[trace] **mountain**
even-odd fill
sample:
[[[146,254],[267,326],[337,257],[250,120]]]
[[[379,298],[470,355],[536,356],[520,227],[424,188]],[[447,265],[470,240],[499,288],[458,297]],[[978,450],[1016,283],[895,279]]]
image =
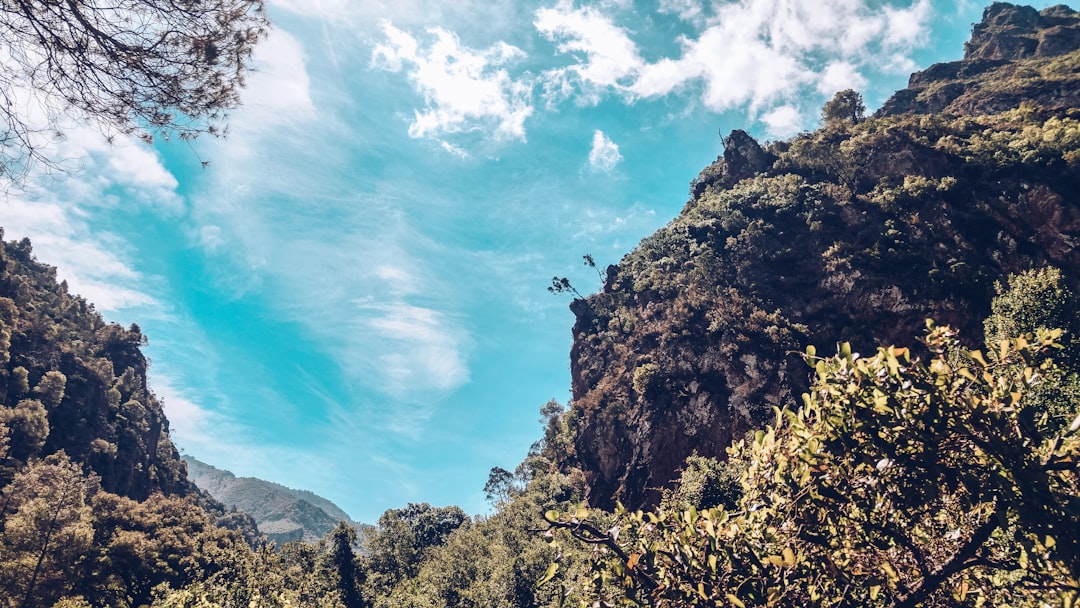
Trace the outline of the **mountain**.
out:
[[[917,74],[872,117],[862,118],[861,98],[853,92],[838,95],[824,113],[820,130],[763,146],[741,130],[724,139],[724,153],[692,182],[690,199],[677,217],[608,269],[602,290],[570,304],[575,316],[571,357],[573,402],[567,415],[573,438],[561,465],[583,470],[591,505],[610,509],[618,500],[631,509],[655,504],[692,453],[723,459],[731,441],[773,419],[772,408],[792,404],[808,386],[808,368],[800,354],[810,344],[826,349],[841,341],[869,351],[879,344],[908,344],[922,334],[927,317],[955,327],[965,336],[979,337],[997,284],[1011,273],[1049,265],[1059,268],[1071,289],[1080,287],[1080,15],[1064,5],[1040,11],[998,2],[986,9],[960,61],[935,65]]]
[[[252,477],[237,477],[231,472],[213,467],[185,454],[182,459],[186,463],[189,478],[200,488],[228,507],[237,509],[251,515],[254,519],[260,532],[279,544],[291,541],[315,542],[333,530],[340,521],[360,530],[363,526],[352,520],[345,512],[332,502],[309,491],[292,489],[275,483]]]

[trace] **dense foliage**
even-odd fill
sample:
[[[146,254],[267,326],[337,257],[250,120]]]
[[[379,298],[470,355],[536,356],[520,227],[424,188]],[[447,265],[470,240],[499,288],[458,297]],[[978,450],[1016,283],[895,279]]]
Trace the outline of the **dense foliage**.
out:
[[[927,361],[913,360],[909,349],[883,346],[873,357],[862,357],[844,343],[834,357],[818,358],[810,347],[805,358],[814,368],[814,382],[799,408],[777,410],[774,424],[731,446],[727,468],[743,470],[738,500],[702,509],[697,505],[667,505],[654,512],[618,510],[614,526],[593,524],[589,511],[547,514],[553,525],[602,548],[593,558],[598,597],[604,604],[619,599],[656,606],[1011,606],[1074,605],[1080,594],[1080,400],[1067,387],[1075,382],[1068,369],[1077,363],[1068,346],[1075,339],[1052,327],[1061,321],[1075,327],[1075,303],[1056,270],[1046,269],[1014,277],[1008,290],[995,299],[984,351],[965,349],[952,329],[930,325],[925,342]],[[1015,338],[1001,337],[1003,327],[1028,332]]]
[[[484,489],[495,510],[473,518],[457,507],[415,503],[387,510],[371,530],[340,523],[317,542],[269,544],[242,513],[230,513],[192,485],[170,439],[160,404],[147,386],[142,332],[108,323],[31,256],[30,242],[0,243],[0,608],[117,606],[391,608],[601,606],[1066,607],[1080,603],[1080,281],[1080,110],[1075,102],[1080,17],[1066,6],[1037,11],[995,2],[979,25],[964,60],[915,75],[910,88],[869,119],[858,92],[842,91],[823,108],[821,129],[763,146],[741,130],[724,139],[725,155],[694,180],[684,212],[600,276],[605,287],[586,299],[566,279],[555,279],[550,290],[574,297],[573,404],[542,406],[543,435],[516,470],[494,468]],[[813,343],[838,345],[836,356],[818,357]]]
[[[644,240],[613,269],[600,292],[573,304],[577,319],[572,360],[575,449],[564,462],[587,471],[589,502],[609,508],[618,500],[632,508],[658,504],[664,488],[690,454],[723,458],[729,442],[770,420],[772,408],[789,402],[808,387],[798,352],[811,343],[849,342],[865,351],[880,343],[907,343],[928,317],[957,328],[965,336],[978,335],[995,293],[995,283],[1008,274],[1048,264],[1057,265],[1070,288],[1080,286],[1080,256],[1073,245],[1080,236],[1080,108],[1048,110],[1032,101],[1003,113],[969,116],[903,114],[830,121],[817,131],[762,147],[747,137],[730,137],[725,156],[693,183],[693,197],[674,221]]]

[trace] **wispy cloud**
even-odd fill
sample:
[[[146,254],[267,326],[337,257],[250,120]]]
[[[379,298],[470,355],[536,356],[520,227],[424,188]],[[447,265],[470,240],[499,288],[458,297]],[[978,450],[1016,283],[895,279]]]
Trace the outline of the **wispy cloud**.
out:
[[[360,310],[375,312],[368,322],[373,332],[369,346],[377,349],[379,362],[377,372],[380,377],[383,391],[392,396],[408,399],[418,392],[446,392],[458,387],[468,380],[469,374],[462,352],[462,338],[443,313],[432,309],[399,302],[376,305],[359,302]]]
[[[390,148],[371,141],[373,131],[348,122],[355,109],[349,83],[337,77],[338,68],[324,60],[328,49],[302,46],[294,37],[282,32],[276,46],[257,56],[259,63],[228,142],[208,144],[206,153],[215,159],[206,187],[193,196],[191,239],[211,261],[214,286],[239,299],[265,300],[271,316],[297,325],[320,357],[325,357],[356,397],[337,404],[342,416],[363,419],[369,431],[411,436],[421,432],[427,418],[443,397],[468,381],[469,334],[456,312],[451,289],[432,267],[429,257],[444,257],[439,246],[417,230],[406,208],[420,192],[378,191],[381,181],[348,167],[357,154],[380,155]],[[410,37],[385,25],[396,40],[379,58],[390,69],[416,70],[418,80],[437,88],[461,75],[499,79],[491,64],[513,59],[516,52],[509,47],[474,53],[447,38],[436,38],[431,48],[410,47]],[[419,126],[425,135],[446,136],[455,120],[508,121],[506,129],[514,131],[513,117],[494,118],[501,111],[481,93],[479,101],[450,101],[434,93],[431,120],[443,126]],[[281,99],[273,94],[274,74],[293,73],[302,85]],[[442,141],[445,152],[466,158],[469,153],[449,141]],[[494,113],[481,117],[460,108],[467,107]],[[438,56],[450,62],[440,67],[427,64]],[[341,61],[369,60],[343,54]],[[469,66],[449,65],[457,60],[474,63]]]
[[[136,270],[136,253],[124,235],[95,226],[95,214],[134,213],[141,209],[172,219],[185,211],[184,201],[177,191],[177,180],[163,165],[154,149],[137,140],[115,137],[110,143],[101,132],[70,121],[64,125],[66,137],[49,151],[64,170],[57,172],[36,166],[22,187],[6,186],[6,195],[0,203],[0,215],[7,239],[30,237],[38,260],[58,267],[58,276],[68,282],[70,290],[87,298],[101,311],[112,313],[138,307],[159,307],[157,299],[151,291],[149,278]],[[121,199],[128,208],[122,211],[118,209]]]
[[[609,172],[614,169],[623,158],[619,151],[619,147],[599,129],[594,131],[592,142],[592,146],[588,158],[589,165],[594,171],[605,172]]]
[[[143,277],[118,253],[126,248],[125,244],[118,236],[105,232],[93,231],[72,209],[52,200],[28,200],[13,196],[0,203],[0,211],[3,215],[4,239],[13,239],[27,237],[31,239],[36,257],[41,261],[58,267],[58,277],[68,282],[70,291],[83,296],[102,312],[113,313],[130,308],[156,305],[156,299],[144,290]]]
[[[150,382],[154,392],[163,404],[165,414],[170,423],[170,435],[174,443],[186,451],[197,454],[204,459],[222,449],[222,444],[229,445],[242,441],[244,434],[238,426],[229,418],[211,409],[197,404],[198,397],[190,396],[181,386],[184,382],[152,369],[150,376]],[[235,438],[230,442],[221,442],[220,438],[227,435]]]
[[[371,66],[393,72],[405,71],[424,100],[424,110],[416,110],[408,131],[411,137],[439,137],[479,127],[490,127],[496,137],[525,140],[524,122],[533,112],[530,83],[512,78],[506,68],[525,57],[525,52],[503,41],[480,51],[463,46],[456,35],[442,28],[431,28],[427,30],[432,39],[428,45],[387,22],[382,25],[387,41],[374,47]]]
[[[660,4],[659,8],[661,12],[675,14],[682,20],[695,23],[704,19],[705,15],[703,3],[699,0],[660,0]]]

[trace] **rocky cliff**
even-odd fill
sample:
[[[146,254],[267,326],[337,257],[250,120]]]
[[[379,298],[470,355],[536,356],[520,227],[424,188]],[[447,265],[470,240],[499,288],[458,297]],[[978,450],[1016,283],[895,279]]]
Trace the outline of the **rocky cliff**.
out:
[[[894,94],[878,111],[877,116],[908,112],[958,114],[987,114],[1005,111],[1027,100],[1037,100],[1042,107],[1058,109],[1077,107],[1080,103],[1080,93],[1075,80],[1079,65],[1074,52],[1080,45],[1080,14],[1065,5],[1058,5],[1038,11],[1030,7],[997,2],[985,9],[982,21],[974,26],[971,39],[965,44],[963,60],[938,64],[910,76],[908,87]]]
[[[680,215],[610,269],[602,291],[572,305],[576,318],[571,359],[574,399],[568,415],[575,441],[563,464],[580,467],[586,474],[590,504],[609,508],[617,499],[631,508],[655,503],[690,453],[722,457],[731,440],[771,419],[771,408],[791,403],[807,385],[807,368],[799,353],[810,343],[827,350],[840,340],[868,350],[880,343],[912,343],[930,317],[978,337],[997,282],[1013,272],[1050,264],[1061,268],[1074,288],[1080,288],[1080,60],[1076,13],[1062,5],[1041,11],[997,2],[986,11],[961,61],[936,66],[912,76],[911,83],[870,119],[831,122],[815,132],[763,147],[738,130],[725,139],[725,153],[691,184],[691,198]]]

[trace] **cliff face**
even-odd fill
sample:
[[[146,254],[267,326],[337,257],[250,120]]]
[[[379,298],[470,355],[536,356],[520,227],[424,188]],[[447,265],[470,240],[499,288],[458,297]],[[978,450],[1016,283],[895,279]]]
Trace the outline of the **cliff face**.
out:
[[[1017,106],[1025,100],[1035,99],[1045,109],[1062,109],[1080,106],[1080,90],[1074,85],[1080,62],[1074,52],[1080,45],[1080,14],[1063,4],[1038,11],[1030,7],[996,2],[984,11],[983,20],[974,26],[971,39],[966,43],[963,60],[937,64],[910,77],[908,87],[894,94],[877,112],[878,116],[909,112],[975,115],[1002,112]]]
[[[808,369],[799,354],[810,343],[827,350],[840,340],[866,351],[881,343],[912,343],[929,317],[955,326],[968,336],[978,337],[997,281],[1014,272],[1048,264],[1061,268],[1074,288],[1080,288],[1080,114],[1075,97],[1080,89],[1077,14],[1064,6],[1038,11],[999,3],[988,8],[961,62],[936,66],[912,77],[913,88],[900,93],[872,118],[858,122],[836,121],[810,134],[763,148],[741,131],[725,139],[725,154],[693,181],[690,200],[678,218],[643,242],[610,271],[602,291],[572,305],[576,318],[571,359],[574,401],[569,413],[575,448],[565,462],[585,470],[590,504],[608,508],[617,500],[632,508],[654,503],[691,452],[723,458],[730,441],[772,419],[772,407],[792,403],[806,387]],[[957,83],[949,94],[933,93]]]
[[[160,404],[146,383],[147,361],[139,349],[145,340],[138,328],[106,323],[86,300],[68,293],[66,284],[57,284],[54,269],[34,261],[29,240],[4,244],[0,230],[0,421],[6,426],[12,444],[6,460],[0,460],[0,475],[8,476],[16,463],[62,451],[100,477],[103,490],[142,501],[155,492],[184,495],[198,492],[186,478],[184,466],[168,436],[168,424]]]

